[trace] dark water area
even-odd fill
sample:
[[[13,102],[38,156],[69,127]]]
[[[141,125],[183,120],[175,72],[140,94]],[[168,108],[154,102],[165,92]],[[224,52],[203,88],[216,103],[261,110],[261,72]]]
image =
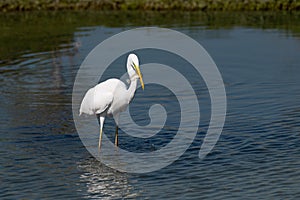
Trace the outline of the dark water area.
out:
[[[217,13],[127,12],[122,13],[112,12],[60,12],[38,13],[12,13],[0,14],[0,76],[1,84],[0,131],[0,199],[123,199],[137,199],[141,198],[152,199],[282,199],[300,199],[300,193],[300,56],[300,13]],[[221,137],[211,153],[203,161],[198,158],[199,149],[208,127],[210,108],[209,96],[204,84],[196,88],[201,96],[201,120],[198,133],[193,143],[180,159],[163,169],[145,174],[133,174],[121,173],[107,167],[91,156],[82,143],[74,125],[72,113],[72,91],[76,73],[87,54],[99,43],[109,37],[122,31],[141,26],[154,26],[170,28],[183,32],[197,41],[203,46],[215,61],[223,78],[227,95],[227,117]],[[161,98],[166,104],[170,103],[166,94],[159,95],[148,92],[147,96],[152,102]],[[120,135],[120,141],[134,146],[130,139]],[[178,123],[178,116],[169,117],[170,125]],[[108,120],[106,126],[108,131],[114,128],[113,120]],[[169,127],[168,131],[176,135],[176,129]],[[118,70],[116,74],[125,73],[125,67]],[[161,141],[164,145],[168,140],[161,135]],[[147,123],[138,115],[141,124]],[[115,76],[108,71],[106,76]],[[137,101],[143,95],[137,94]],[[122,60],[116,64],[123,65]]]

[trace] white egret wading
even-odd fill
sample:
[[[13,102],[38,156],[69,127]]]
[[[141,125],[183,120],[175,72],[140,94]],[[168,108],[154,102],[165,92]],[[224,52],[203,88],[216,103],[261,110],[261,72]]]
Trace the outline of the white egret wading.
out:
[[[80,115],[83,113],[90,115],[96,115],[100,126],[100,134],[98,147],[100,151],[101,146],[103,127],[104,121],[106,116],[110,117],[113,116],[116,124],[115,139],[115,145],[118,146],[118,132],[119,118],[120,112],[124,112],[127,107],[133,98],[137,87],[137,79],[140,79],[142,89],[144,89],[144,85],[141,72],[140,73],[139,62],[138,57],[134,54],[130,54],[127,59],[127,70],[130,80],[130,86],[127,88],[123,82],[118,79],[112,78],[98,84],[94,87],[88,90],[83,99],[80,108]]]

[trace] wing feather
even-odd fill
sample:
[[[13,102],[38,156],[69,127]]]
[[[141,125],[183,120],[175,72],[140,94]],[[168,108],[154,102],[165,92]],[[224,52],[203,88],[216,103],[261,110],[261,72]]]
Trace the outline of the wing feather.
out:
[[[101,84],[98,84],[98,85],[88,90],[83,99],[81,104],[80,111],[80,116],[83,112],[84,113],[89,115],[100,114],[106,110],[111,104],[113,100],[113,93],[109,92],[103,87],[101,87]]]
[[[105,81],[88,90],[83,99],[81,104],[80,111],[80,116],[83,112],[84,113],[89,115],[100,114],[106,111],[112,104],[114,100],[114,96],[116,95],[116,99],[118,99],[118,94],[120,97],[120,91],[126,91],[126,85],[121,81],[117,79],[113,78]],[[119,108],[114,108],[117,109]]]

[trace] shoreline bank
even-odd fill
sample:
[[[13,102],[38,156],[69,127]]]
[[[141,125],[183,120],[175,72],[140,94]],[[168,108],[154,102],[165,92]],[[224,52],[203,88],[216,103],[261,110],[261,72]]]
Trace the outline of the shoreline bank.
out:
[[[296,11],[300,10],[300,0],[188,0],[190,1],[184,0],[58,0],[54,1],[46,0],[5,0],[0,2],[0,12],[23,11],[48,10],[146,10],[153,10],[157,11],[162,10],[170,10],[193,11]]]

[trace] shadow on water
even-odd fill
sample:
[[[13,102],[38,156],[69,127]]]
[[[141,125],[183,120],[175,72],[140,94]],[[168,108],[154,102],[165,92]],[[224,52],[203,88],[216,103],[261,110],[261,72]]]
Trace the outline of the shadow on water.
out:
[[[33,12],[11,13],[0,13],[0,22],[1,26],[0,39],[1,46],[0,51],[0,65],[5,65],[5,63],[17,63],[29,59],[22,55],[40,52],[45,52],[75,48],[79,43],[74,37],[74,33],[83,27],[87,27],[87,31],[94,26],[117,27],[153,26],[174,27],[187,27],[190,29],[200,26],[210,29],[224,28],[229,29],[239,26],[256,28],[285,30],[298,36],[300,32],[300,13],[258,12],[208,12],[155,12],[147,11],[141,12],[135,11],[119,12],[121,11],[99,12],[75,12],[67,11],[65,12]]]

